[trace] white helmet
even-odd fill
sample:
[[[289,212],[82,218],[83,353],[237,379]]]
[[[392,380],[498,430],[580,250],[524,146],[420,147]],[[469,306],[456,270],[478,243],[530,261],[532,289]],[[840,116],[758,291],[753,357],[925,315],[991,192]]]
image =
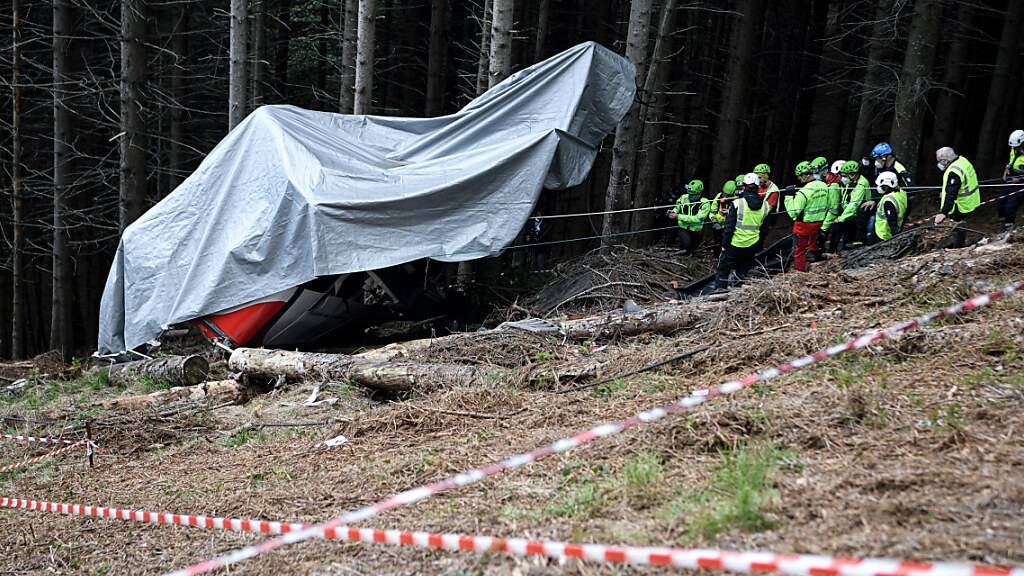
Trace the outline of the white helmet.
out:
[[[746,187],[746,185],[760,185],[759,176],[755,173],[752,172],[747,174],[743,178],[743,183]]]
[[[875,182],[876,185],[879,189],[883,186],[888,186],[892,189],[897,188],[898,182],[897,176],[894,172],[886,171],[878,175]]]
[[[940,162],[951,163],[957,159],[957,155],[954,149],[951,147],[946,146],[941,148],[936,151],[936,159]]]
[[[1021,146],[1024,142],[1024,130],[1018,129],[1012,132],[1009,137],[1009,146],[1015,148]]]
[[[837,160],[833,162],[830,168],[830,172],[833,174],[839,174],[841,170],[842,166],[845,162],[844,160]]]

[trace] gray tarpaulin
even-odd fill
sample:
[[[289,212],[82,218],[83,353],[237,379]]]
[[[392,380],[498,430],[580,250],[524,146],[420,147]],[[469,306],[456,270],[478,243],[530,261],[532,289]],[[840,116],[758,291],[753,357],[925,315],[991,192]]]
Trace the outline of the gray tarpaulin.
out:
[[[320,276],[376,269],[425,258],[452,262],[496,254],[518,235],[543,187],[557,189],[579,184],[590,170],[599,144],[628,110],[635,92],[635,70],[628,61],[595,43],[585,43],[517,73],[452,115],[427,119],[345,115],[305,110],[290,106],[264,106],[253,112],[218,144],[185,182],[125,230],[107,280],[100,310],[99,352],[108,353],[134,348],[157,337],[169,325],[206,316],[299,285]]]

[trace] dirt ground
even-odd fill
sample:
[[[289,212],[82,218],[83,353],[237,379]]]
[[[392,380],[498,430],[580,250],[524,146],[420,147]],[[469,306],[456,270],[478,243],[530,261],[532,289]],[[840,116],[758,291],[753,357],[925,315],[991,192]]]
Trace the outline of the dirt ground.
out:
[[[1024,563],[1024,356],[1024,296],[1015,296],[879,346],[846,355],[565,454],[375,518],[366,526],[592,542],[738,549],[1010,564]],[[339,399],[332,405],[302,406],[313,384],[290,386],[240,405],[161,417],[127,416],[112,419],[96,433],[99,444],[108,447],[91,469],[75,454],[0,476],[5,496],[159,511],[312,522],[379,500],[396,492],[550,442],[602,421],[617,419],[801,354],[1024,278],[1024,243],[1019,241],[925,254],[855,270],[822,263],[810,274],[792,273],[735,289],[726,300],[686,302],[701,314],[675,334],[611,342],[604,377],[707,343],[711,349],[653,371],[580,392],[555,394],[552,387],[482,383],[383,401],[345,382],[324,385],[319,397]],[[6,573],[158,574],[258,540],[250,535],[0,509],[1,570]],[[235,567],[231,574],[661,574],[664,570],[330,542],[311,542],[287,548]],[[33,418],[130,391],[84,388],[47,406],[32,406],[17,398],[0,400],[2,413]],[[4,442],[0,454],[5,462],[45,450]],[[52,434],[53,429],[9,421],[5,430]],[[558,344],[535,354],[534,363],[557,361]],[[340,434],[349,442],[331,449],[316,444]],[[566,356],[589,343],[566,343]]]

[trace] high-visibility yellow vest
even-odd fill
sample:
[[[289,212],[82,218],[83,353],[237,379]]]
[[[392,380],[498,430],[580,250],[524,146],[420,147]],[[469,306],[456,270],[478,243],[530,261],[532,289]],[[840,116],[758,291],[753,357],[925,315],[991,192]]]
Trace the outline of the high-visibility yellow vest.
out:
[[[976,172],[972,164],[964,156],[960,156],[949,165],[943,175],[943,182],[940,197],[940,207],[945,204],[949,174],[955,172],[961,180],[961,186],[954,204],[958,211],[963,214],[970,213],[980,205],[980,191]]]
[[[738,248],[746,248],[755,245],[760,238],[760,231],[767,209],[767,203],[762,203],[761,207],[757,210],[750,208],[745,198],[739,198],[734,201],[737,213],[735,230],[732,236],[731,245]]]
[[[883,240],[888,240],[902,228],[906,214],[907,208],[907,193],[900,188],[883,196],[879,202],[875,216],[875,233],[878,239]],[[885,208],[886,204],[892,204],[896,207],[898,215],[898,230],[891,230],[888,221],[885,216]]]

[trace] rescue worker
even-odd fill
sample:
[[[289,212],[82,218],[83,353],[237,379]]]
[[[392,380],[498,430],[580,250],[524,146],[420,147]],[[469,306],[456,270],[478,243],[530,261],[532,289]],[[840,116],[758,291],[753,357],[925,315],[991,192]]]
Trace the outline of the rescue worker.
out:
[[[952,147],[943,147],[936,151],[937,166],[943,173],[942,188],[940,194],[940,211],[934,218],[934,222],[937,226],[948,218],[958,223],[980,206],[980,191],[976,172],[973,166],[966,157],[957,155]],[[966,237],[964,230],[956,229],[953,235],[953,246],[958,248],[964,246]]]
[[[779,206],[780,191],[777,185],[770,179],[771,169],[767,163],[760,163],[755,166],[752,172],[758,176],[759,182],[759,187],[758,192],[768,205],[769,212],[776,212],[780,209]]]
[[[831,165],[829,173],[825,180],[826,184],[838,183],[841,179],[841,169],[845,162],[844,160],[835,160]]]
[[[796,238],[794,257],[796,270],[804,272],[808,271],[807,262],[807,253],[817,249],[817,242],[823,222],[828,211],[828,186],[820,180],[821,174],[815,173],[810,163],[803,161],[796,166],[795,172],[803,187],[784,198],[785,207],[793,222],[793,231]]]
[[[729,180],[724,183],[721,191],[711,200],[711,211],[708,219],[712,225],[712,231],[716,249],[722,248],[722,239],[724,226],[728,213],[736,192],[737,188],[733,180]]]
[[[742,189],[739,197],[732,202],[725,222],[723,234],[723,245],[715,275],[715,286],[719,291],[728,289],[733,272],[741,281],[754,265],[757,248],[761,239],[761,227],[767,213],[767,205],[758,193],[759,181],[757,174],[751,173],[744,176]]]
[[[907,193],[899,187],[897,174],[890,172],[883,172],[876,180],[875,184],[883,193],[873,220],[873,228],[869,242],[873,244],[877,241],[888,240],[901,231],[907,214]]]
[[[817,179],[823,181],[828,170],[828,162],[826,158],[821,156],[817,156],[809,162],[813,174],[819,176]]]
[[[834,243],[830,241],[832,235],[837,233],[837,229],[833,229],[833,225],[841,211],[842,197],[842,190],[840,170],[845,161],[841,160],[836,160],[831,165],[828,172],[824,176],[824,181],[828,187],[829,191],[829,209],[822,227],[822,234],[819,242],[820,252],[836,253],[836,249],[831,247]]]
[[[823,182],[827,184],[829,169],[828,161],[825,157],[819,156],[811,160],[810,163],[814,180]],[[822,260],[822,248],[826,245],[828,228],[824,226],[824,221],[821,230],[813,248],[808,251],[807,255],[810,262],[816,262]],[[838,187],[835,189],[828,188],[828,203],[829,207],[838,203]]]
[[[1011,184],[1024,184],[1024,130],[1013,130],[1009,137],[1010,154],[1008,163],[1003,174],[1004,182]],[[1004,230],[1010,230],[1015,224],[1017,211],[1024,202],[1024,188],[1009,188],[1001,197],[997,205],[999,214],[1002,218],[1004,223]]]
[[[871,153],[875,170],[874,176],[876,180],[881,173],[887,171],[894,172],[898,177],[901,188],[905,189],[911,186],[911,176],[902,163],[898,161],[893,152],[891,145],[886,142],[881,142],[873,148]],[[872,199],[876,202],[880,199],[881,195],[876,193]]]
[[[857,234],[857,215],[860,205],[865,202],[870,193],[870,184],[866,178],[859,174],[860,166],[856,161],[845,161],[840,170],[839,196],[838,209],[830,210],[825,222],[830,224],[829,253],[837,253],[840,248],[847,247],[855,241]]]
[[[707,199],[703,198],[704,184],[700,179],[694,179],[685,185],[685,194],[678,197],[675,207],[667,213],[668,217],[676,220],[679,227],[678,231],[679,245],[685,256],[691,256],[695,253],[703,238],[703,227],[711,210],[711,206]]]

